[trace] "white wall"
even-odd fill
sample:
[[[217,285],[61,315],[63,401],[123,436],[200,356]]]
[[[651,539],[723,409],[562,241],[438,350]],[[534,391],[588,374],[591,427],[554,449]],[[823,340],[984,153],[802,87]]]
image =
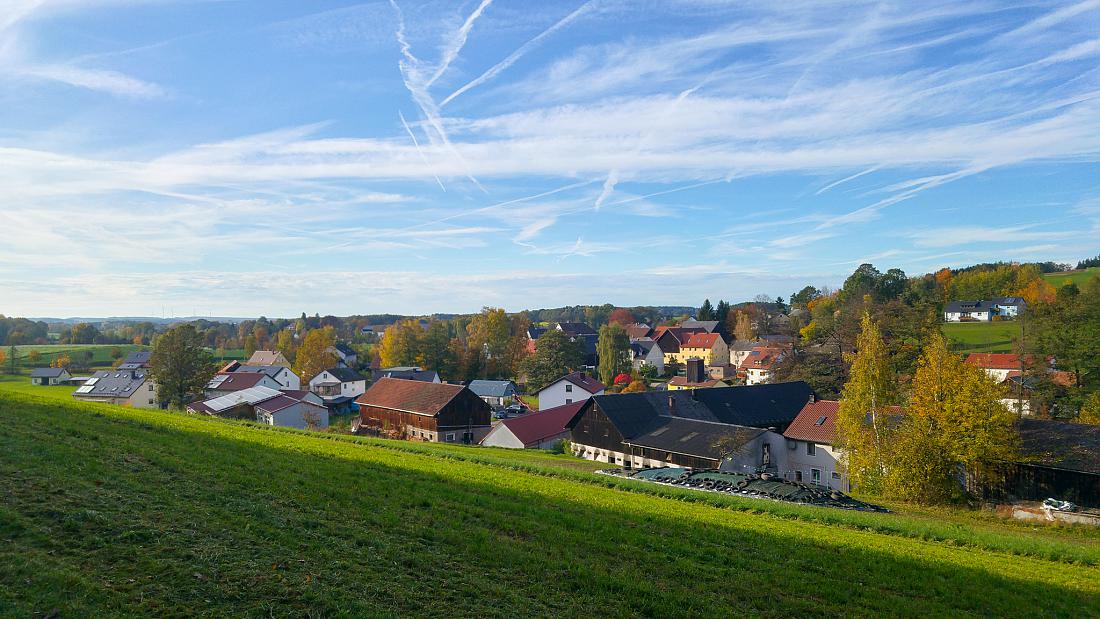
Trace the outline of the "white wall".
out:
[[[807,441],[787,439],[787,445],[781,449],[785,454],[785,463],[778,469],[780,474],[787,479],[797,480],[796,472],[801,472],[803,483],[813,483],[812,472],[815,468],[821,472],[821,484],[845,492],[849,490],[847,477],[841,473],[839,480],[833,477],[833,472],[840,473],[839,465],[840,453],[829,445],[815,444],[815,455],[807,455]]]
[[[301,386],[301,379],[287,368],[282,368],[280,372],[274,377],[279,384],[281,389],[296,390],[300,390]]]
[[[591,394],[577,385],[565,380],[559,380],[559,381],[545,388],[538,393],[539,401],[539,410],[545,410],[570,403],[582,401],[587,399],[594,395],[599,395],[603,393],[602,390],[595,394]]]
[[[497,423],[481,442],[482,445],[486,446],[512,448],[517,448],[521,449],[526,446],[503,424]]]
[[[274,426],[307,429],[307,424],[303,415],[307,412],[317,415],[318,419],[316,429],[323,429],[329,426],[328,412],[327,408],[302,402],[293,405],[269,415],[257,411],[258,421]]]

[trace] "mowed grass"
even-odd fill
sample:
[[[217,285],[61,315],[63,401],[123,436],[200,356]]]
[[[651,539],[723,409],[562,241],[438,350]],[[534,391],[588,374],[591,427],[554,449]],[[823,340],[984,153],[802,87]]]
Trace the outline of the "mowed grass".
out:
[[[1015,341],[1020,335],[1020,323],[1015,321],[991,322],[942,323],[942,331],[952,345],[953,349],[960,352],[1012,352]]]
[[[605,616],[1086,616],[1100,614],[1100,536],[1088,529],[1011,526],[980,528],[949,522],[937,533],[935,519],[805,508],[666,488],[594,475],[568,458],[544,453],[393,442],[304,433],[179,414],[64,402],[0,388],[0,616],[32,616],[58,609],[60,616],[576,616],[594,614]],[[921,539],[953,530],[956,540]]]
[[[1069,283],[1073,283],[1080,287],[1086,282],[1094,277],[1100,276],[1100,267],[1094,267],[1086,269],[1066,272],[1044,274],[1043,277],[1048,283],[1056,287],[1061,287]]]

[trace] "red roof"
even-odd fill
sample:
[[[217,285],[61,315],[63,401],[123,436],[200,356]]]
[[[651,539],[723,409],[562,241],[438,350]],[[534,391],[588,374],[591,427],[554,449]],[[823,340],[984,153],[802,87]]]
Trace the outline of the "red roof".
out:
[[[583,372],[573,372],[551,383],[551,386],[562,380],[566,380],[592,394],[595,394],[605,390],[606,386],[595,378]]]
[[[1007,353],[972,353],[966,358],[965,363],[977,366],[984,369],[990,369],[1019,370],[1021,365],[1021,359],[1019,355]]]
[[[565,431],[565,426],[587,401],[587,399],[577,402],[509,419],[502,420],[499,424],[503,425],[525,445],[536,443],[540,440],[554,436]]]
[[[460,393],[467,388],[461,385],[457,385],[391,378],[382,378],[356,399],[356,403],[362,406],[382,408],[424,415],[435,416]]]
[[[835,442],[836,434],[835,418],[839,407],[839,401],[819,400],[806,404],[795,419],[791,423],[783,434],[789,438],[822,444],[831,445]]]
[[[652,329],[646,325],[634,324],[626,327],[626,330],[630,339],[637,339],[646,337],[651,333]]]
[[[767,347],[754,347],[748,356],[745,357],[740,366],[740,370],[757,369],[772,369],[784,351],[779,349]]]
[[[711,349],[722,335],[715,333],[707,333],[694,333],[681,345],[685,348],[696,348]]]

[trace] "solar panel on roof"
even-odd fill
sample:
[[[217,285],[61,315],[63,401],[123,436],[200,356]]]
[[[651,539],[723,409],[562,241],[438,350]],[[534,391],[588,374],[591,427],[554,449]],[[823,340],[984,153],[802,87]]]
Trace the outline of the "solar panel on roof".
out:
[[[90,385],[84,385],[86,386],[82,386],[76,390],[76,393],[87,393],[91,392],[94,388],[94,386]]]
[[[96,384],[98,382],[99,378],[98,377],[94,377],[89,379],[83,383],[87,386],[92,386]]]

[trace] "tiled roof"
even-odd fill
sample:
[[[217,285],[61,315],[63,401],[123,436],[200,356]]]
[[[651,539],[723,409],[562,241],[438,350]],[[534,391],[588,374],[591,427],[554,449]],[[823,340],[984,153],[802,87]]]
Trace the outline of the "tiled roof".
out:
[[[1068,423],[1050,420],[1030,419],[1019,419],[1018,426],[1023,454],[1030,457],[1026,463],[1068,470],[1100,474],[1100,425]]]
[[[758,369],[768,370],[773,369],[774,365],[778,362],[784,351],[775,348],[767,347],[755,347],[744,359],[740,367],[741,370]]]
[[[285,356],[279,351],[256,350],[251,356],[245,364],[259,366],[283,364],[287,363]]]
[[[661,417],[661,424],[637,436],[625,439],[625,443],[655,449],[717,460],[721,460],[731,450],[742,446],[766,432],[767,430],[722,423],[671,417]]]
[[[702,321],[693,319],[689,319],[681,322],[679,327],[691,329],[700,328],[705,330],[706,332],[711,333],[717,329],[719,321],[715,320]]]
[[[395,367],[391,368],[377,369],[372,370],[372,378],[376,382],[384,378],[389,378],[427,382],[435,382],[439,377],[436,371],[432,370],[423,370],[417,367]]]
[[[382,408],[431,416],[436,415],[461,392],[467,388],[460,385],[391,378],[382,378],[356,399],[356,403],[362,406]]]
[[[115,370],[111,371],[98,371],[72,394],[78,398],[128,398],[142,386],[146,380],[146,372],[142,370]]]
[[[633,324],[626,327],[626,330],[630,339],[634,340],[647,337],[649,336],[652,330],[648,325],[642,324]]]
[[[1021,366],[1021,359],[1020,355],[1007,353],[971,353],[964,362],[970,365],[974,365],[984,369],[994,369],[1019,370]],[[1025,357],[1022,361],[1026,364],[1030,363],[1030,357]]]
[[[563,323],[558,323],[557,328],[564,333],[571,336],[590,335],[597,335],[596,331],[592,329],[589,325],[583,323],[561,322]]]
[[[573,372],[551,383],[551,385],[555,384],[563,380],[565,380],[583,389],[589,393],[594,394],[606,389],[605,385],[593,377],[583,372]]]
[[[513,418],[502,420],[501,424],[508,428],[525,446],[564,432],[569,421],[585,403],[587,400],[577,402]]]
[[[818,400],[806,404],[783,434],[788,438],[821,444],[831,445],[835,442],[836,436],[835,418],[839,407],[839,401],[829,400]]]
[[[367,379],[354,370],[349,368],[328,368],[322,372],[326,372],[340,382],[353,382],[364,381]]]
[[[716,333],[694,333],[682,345],[683,348],[697,348],[710,349],[714,347],[717,342],[722,336]]]

